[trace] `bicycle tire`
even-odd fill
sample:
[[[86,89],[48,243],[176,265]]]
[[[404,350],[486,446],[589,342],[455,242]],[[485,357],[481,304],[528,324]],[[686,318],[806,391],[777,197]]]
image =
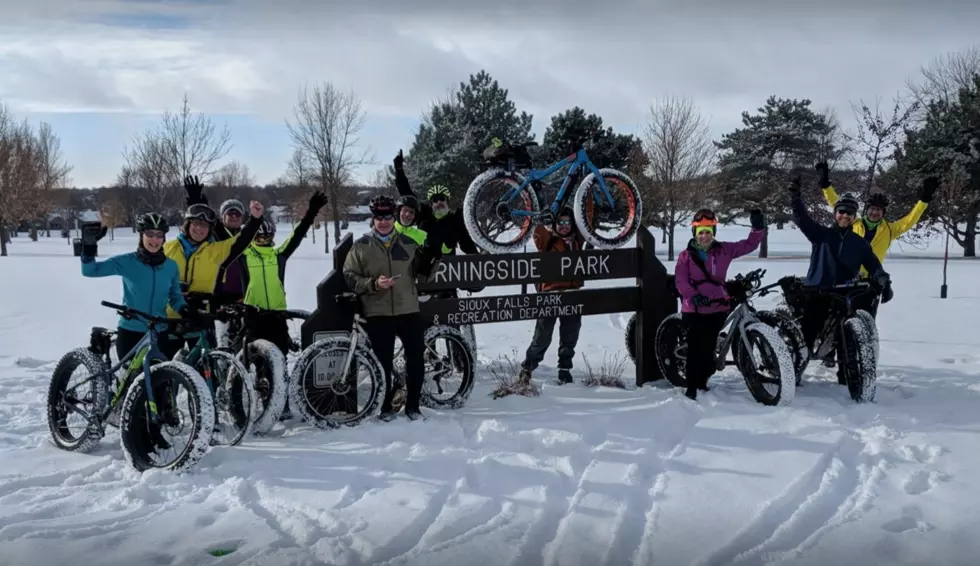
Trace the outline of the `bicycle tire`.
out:
[[[855,316],[845,320],[843,329],[844,339],[843,348],[838,350],[843,354],[839,363],[844,363],[847,386],[850,397],[857,403],[873,402],[876,394],[876,376],[877,372],[876,359],[866,325],[859,317]]]
[[[254,419],[253,432],[260,435],[268,433],[279,420],[286,406],[288,391],[286,376],[286,360],[279,348],[269,340],[257,339],[249,343],[249,358],[247,366],[254,381],[253,387],[256,391],[257,401],[257,412]],[[262,395],[257,387],[259,376],[264,374],[269,383],[270,389],[268,395]],[[242,362],[244,352],[238,352],[238,359]]]
[[[625,333],[625,344],[628,355],[633,363],[636,364],[636,324],[637,314],[633,313],[629,319],[625,328],[624,335]]]
[[[215,444],[225,446],[237,446],[245,438],[251,434],[254,424],[254,420],[258,413],[258,397],[253,385],[253,376],[239,360],[237,356],[221,350],[212,350],[207,354],[209,358],[221,360],[229,364],[225,374],[221,378],[219,387],[226,390],[228,400],[232,402],[231,407],[233,416],[240,417],[243,424],[237,433],[226,442],[222,442],[216,434],[213,439]],[[218,400],[226,397],[216,390],[214,399],[216,419],[222,409]],[[245,414],[235,414],[241,412]],[[237,399],[238,403],[233,402]]]
[[[770,358],[769,362],[775,362],[779,377],[778,389],[775,395],[769,393],[765,388],[757,372],[749,368],[739,367],[749,392],[757,402],[767,406],[782,406],[789,405],[795,397],[796,383],[796,376],[792,355],[783,339],[775,328],[764,323],[759,322],[750,324],[745,327],[746,338],[750,341],[758,340],[759,347],[769,351],[764,355]],[[743,360],[751,356],[743,342],[740,338],[734,347],[742,351],[738,354]]]
[[[129,387],[124,399],[120,419],[120,438],[124,456],[132,467],[141,472],[151,469],[162,469],[178,473],[186,472],[195,467],[210,448],[215,416],[213,399],[208,386],[203,377],[192,367],[182,362],[168,361],[151,366],[150,381],[156,386],[167,380],[182,383],[187,389],[191,410],[191,435],[187,446],[174,461],[162,466],[153,464],[145,450],[145,430],[148,414],[147,409],[146,380],[141,374]]]
[[[793,358],[793,363],[796,376],[796,384],[801,385],[802,377],[810,361],[809,352],[802,330],[797,322],[782,312],[775,310],[760,310],[755,313],[756,318],[761,322],[775,328],[787,346]],[[740,362],[738,357],[735,362]]]
[[[869,335],[869,339],[873,345],[873,349],[875,364],[877,367],[877,363],[880,358],[880,345],[879,336],[875,320],[871,313],[862,309],[858,309],[855,313],[855,317],[860,318],[865,325]]]
[[[615,249],[623,246],[634,237],[642,221],[643,202],[638,189],[633,181],[627,174],[612,168],[599,169],[600,174],[604,180],[613,179],[625,187],[629,198],[635,203],[632,210],[627,212],[629,221],[627,226],[620,235],[612,238],[603,237],[593,230],[588,220],[588,204],[587,199],[592,193],[593,185],[598,186],[595,173],[589,173],[578,186],[573,198],[573,208],[576,225],[586,242],[598,249]]]
[[[372,389],[364,409],[348,418],[329,418],[316,412],[309,404],[305,389],[305,377],[308,371],[313,368],[316,358],[326,354],[333,353],[346,355],[350,350],[351,338],[338,336],[323,339],[315,342],[302,351],[291,373],[288,384],[289,404],[292,411],[298,412],[301,418],[319,428],[327,430],[344,426],[353,427],[378,411],[387,389],[384,371],[378,359],[371,349],[362,343],[357,346],[351,366],[359,370],[363,369],[369,372],[372,384]]]
[[[95,379],[94,377],[108,372],[108,368],[103,360],[87,348],[77,348],[64,354],[53,370],[47,393],[47,420],[50,434],[55,445],[62,450],[83,453],[91,452],[100,442],[104,434],[100,419],[109,402],[109,384],[107,379]],[[72,437],[67,429],[66,420],[68,413],[63,414],[59,407],[61,399],[65,392],[75,369],[83,365],[92,377],[91,381],[93,396],[93,412],[94,422],[90,421],[83,432],[77,437]]]
[[[427,350],[430,343],[441,337],[452,343],[464,354],[462,361],[465,365],[462,375],[461,384],[454,395],[447,399],[442,400],[435,397],[423,386],[420,401],[420,405],[433,409],[458,409],[464,406],[472,392],[475,382],[475,361],[472,349],[462,332],[454,327],[443,325],[437,325],[427,329],[424,338]],[[430,381],[428,376],[424,376],[425,382]]]
[[[673,313],[665,318],[658,327],[656,336],[655,349],[658,364],[662,375],[675,387],[687,388],[686,373],[686,357],[679,357],[676,352],[679,347],[679,342],[686,341],[686,333],[681,315],[681,313]]]
[[[533,216],[526,217],[526,226],[518,237],[510,243],[500,243],[485,237],[477,224],[484,218],[479,217],[476,209],[480,194],[484,187],[492,181],[506,179],[512,181],[516,186],[520,186],[524,181],[524,177],[515,172],[511,173],[499,168],[492,168],[477,176],[468,187],[463,204],[463,214],[465,227],[471,238],[478,247],[486,251],[497,254],[519,252],[533,235],[535,221]],[[519,193],[529,200],[532,210],[536,214],[540,212],[540,206],[536,192],[529,185]]]

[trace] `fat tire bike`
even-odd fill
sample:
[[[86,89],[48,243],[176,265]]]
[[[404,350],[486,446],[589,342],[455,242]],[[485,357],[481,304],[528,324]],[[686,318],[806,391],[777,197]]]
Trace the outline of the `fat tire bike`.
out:
[[[47,395],[47,421],[53,442],[62,450],[89,453],[98,445],[106,432],[106,425],[119,427],[123,454],[132,467],[141,472],[154,467],[180,473],[192,469],[209,450],[215,421],[214,403],[207,382],[193,367],[178,361],[168,361],[159,348],[160,326],[169,327],[181,320],[157,317],[118,304],[102,301],[102,306],[114,309],[125,319],[143,319],[150,329],[135,346],[115,364],[110,359],[116,332],[100,327],[92,327],[89,346],[71,350],[60,359],[53,372]],[[187,444],[172,460],[164,462],[152,457],[160,449],[169,449],[169,442],[161,434],[165,427],[169,432],[187,427],[190,433]],[[175,385],[187,389],[189,416],[186,421],[176,413]],[[83,430],[76,435],[70,431],[67,420],[71,413],[79,414],[86,422]],[[84,368],[90,375],[76,386],[70,387],[71,378],[78,368]],[[88,384],[88,392],[80,396],[75,389]]]
[[[726,304],[732,307],[719,334],[714,352],[715,370],[722,371],[728,365],[735,365],[742,375],[750,393],[757,402],[769,406],[790,404],[794,398],[797,380],[792,354],[777,329],[761,321],[751,303],[751,293],[758,290],[764,270],[759,269],[725,282],[727,298],[712,300],[708,304]],[[656,338],[656,357],[662,373],[671,384],[677,387],[688,387],[685,375],[687,356],[686,330],[681,313],[674,313],[665,318],[658,328]],[[759,350],[759,362],[753,354],[755,348]],[[733,360],[727,360],[728,351],[732,351]],[[772,375],[764,375],[764,370]]]
[[[498,140],[483,153],[490,168],[475,178],[468,187],[463,204],[463,215],[466,228],[477,247],[493,253],[513,253],[519,251],[532,237],[534,223],[549,225],[570,201],[577,228],[587,242],[598,249],[610,249],[622,247],[634,236],[642,219],[642,200],[634,182],[627,174],[612,168],[599,169],[592,162],[583,145],[584,141],[597,139],[597,132],[570,145],[569,156],[543,169],[535,169],[532,165],[528,147],[537,146],[537,142],[527,142],[517,146],[504,145]],[[547,210],[541,210],[539,199],[544,180],[566,166],[567,170],[556,196]],[[608,237],[599,230],[617,223],[623,224],[619,230]],[[584,178],[574,191],[570,190],[570,184],[584,173]],[[515,229],[518,233],[510,239],[501,237]],[[622,195],[623,202],[616,202],[613,191]],[[516,168],[527,170],[524,174],[517,172]]]

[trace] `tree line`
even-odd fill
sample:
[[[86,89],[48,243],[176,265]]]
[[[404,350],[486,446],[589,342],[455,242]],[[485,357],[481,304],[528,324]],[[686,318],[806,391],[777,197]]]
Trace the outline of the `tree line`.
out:
[[[634,179],[643,196],[645,223],[661,230],[671,260],[675,255],[674,228],[685,225],[698,208],[713,207],[726,222],[746,223],[748,208],[762,208],[773,227],[780,229],[791,217],[784,189],[793,177],[803,177],[807,202],[815,216],[829,222],[829,211],[818,188],[814,162],[828,161],[837,190],[865,197],[877,190],[889,195],[888,217],[901,217],[915,203],[922,180],[930,175],[941,178],[941,189],[920,224],[904,237],[913,242],[932,232],[946,231],[969,258],[976,255],[977,222],[980,217],[980,46],[940,56],[924,67],[891,102],[852,103],[857,128],[846,130],[833,110],[815,108],[811,100],[770,96],[756,110],[742,112],[740,127],[713,140],[708,122],[691,98],[669,96],[652,102],[640,132],[628,135],[605,125],[601,117],[576,106],[552,117],[539,144],[530,150],[534,164],[543,167],[567,156],[569,142],[596,134],[587,150],[596,166],[622,169]],[[45,123],[36,129],[0,111],[0,229],[62,210],[96,209],[108,225],[130,225],[138,212],[154,209],[178,217],[183,206],[183,177],[196,174],[207,180],[213,206],[228,198],[258,198],[301,215],[311,192],[322,189],[332,198],[321,219],[332,223],[337,243],[347,206],[364,203],[371,193],[394,190],[392,166],[380,166],[368,187],[355,186],[352,175],[360,167],[377,161],[358,137],[368,116],[356,94],[327,82],[299,90],[292,118],[285,121],[295,150],[282,176],[270,185],[258,187],[246,164],[224,160],[231,148],[231,133],[216,126],[208,116],[192,113],[186,97],[179,112],[165,112],[158,126],[136,136],[125,150],[123,167],[112,185],[87,191],[57,189],[70,185],[70,168],[61,156],[57,137]],[[405,171],[413,185],[446,184],[460,202],[471,180],[485,167],[481,154],[496,138],[512,145],[534,140],[532,115],[518,109],[506,90],[484,70],[468,77],[428,107],[405,153]],[[545,190],[557,191],[560,172]],[[762,243],[760,257],[768,256],[768,244]]]

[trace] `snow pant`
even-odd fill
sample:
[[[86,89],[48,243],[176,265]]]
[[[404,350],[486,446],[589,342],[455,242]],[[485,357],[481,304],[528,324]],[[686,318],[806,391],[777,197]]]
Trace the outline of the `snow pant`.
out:
[[[715,373],[715,350],[719,334],[724,325],[729,312],[719,312],[717,313],[682,313],[682,322],[686,331],[687,354],[685,368],[685,378],[687,382],[689,391],[696,388],[705,389],[709,378]]]
[[[255,313],[250,315],[248,319],[249,332],[251,340],[262,339],[267,340],[275,345],[282,352],[284,359],[288,355],[292,342],[287,321],[273,314]]]
[[[839,301],[811,291],[806,293],[804,313],[801,323],[801,327],[807,347],[813,352],[814,342],[819,336],[829,317],[835,316],[839,308]],[[834,329],[834,339],[835,345],[833,349],[829,351],[827,357],[832,358],[842,342],[843,336],[839,327]],[[845,383],[845,364],[838,359],[837,368],[838,383]]]
[[[545,354],[550,346],[556,324],[559,324],[558,370],[572,370],[575,351],[581,328],[581,315],[570,315],[568,316],[541,318],[537,319],[531,343],[526,352],[522,368],[533,372],[544,358]]]
[[[405,412],[418,412],[424,373],[424,354],[425,350],[424,335],[425,324],[420,313],[404,314],[406,315],[368,317],[365,329],[371,342],[371,346],[383,369],[386,386],[386,393],[381,409],[382,413],[391,412],[393,394],[392,375],[395,337],[401,341],[405,358],[406,372],[406,393]]]
[[[144,332],[135,331],[118,328],[116,338],[115,346],[118,359],[121,360],[135,347],[144,336]],[[172,359],[173,354],[169,353],[171,349],[170,341],[165,332],[158,333],[158,342],[157,346],[168,359]],[[177,350],[173,350],[174,354]]]

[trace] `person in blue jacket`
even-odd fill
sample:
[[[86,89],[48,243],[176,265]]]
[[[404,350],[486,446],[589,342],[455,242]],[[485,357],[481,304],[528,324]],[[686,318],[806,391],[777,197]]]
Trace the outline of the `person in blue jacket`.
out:
[[[137,221],[139,241],[136,251],[111,257],[103,261],[96,261],[98,240],[105,236],[108,228],[97,224],[86,227],[83,236],[81,259],[82,276],[93,278],[119,276],[123,281],[123,305],[162,318],[166,318],[168,305],[186,318],[194,318],[181,292],[179,273],[177,263],[163,255],[163,246],[169,227],[165,219],[156,212],[140,215]],[[121,317],[118,324],[116,343],[117,356],[121,359],[139,342],[149,329],[145,321],[137,318],[128,319]],[[166,332],[161,332],[158,346],[163,353],[168,353]]]
[[[792,219],[812,246],[808,272],[803,282],[806,299],[801,327],[808,347],[812,347],[834,305],[831,298],[816,291],[858,280],[862,266],[868,273],[870,282],[882,293],[882,303],[886,303],[892,299],[890,276],[884,270],[868,241],[853,231],[852,226],[859,207],[857,201],[848,194],[841,196],[834,205],[834,223],[830,226],[822,226],[811,218],[802,199],[800,178],[796,177],[788,188],[791,197]],[[874,296],[867,295],[857,298],[857,308],[868,308],[862,301],[871,301]],[[838,364],[838,382],[845,383],[844,364]],[[837,340],[839,344],[842,337],[838,336]]]

